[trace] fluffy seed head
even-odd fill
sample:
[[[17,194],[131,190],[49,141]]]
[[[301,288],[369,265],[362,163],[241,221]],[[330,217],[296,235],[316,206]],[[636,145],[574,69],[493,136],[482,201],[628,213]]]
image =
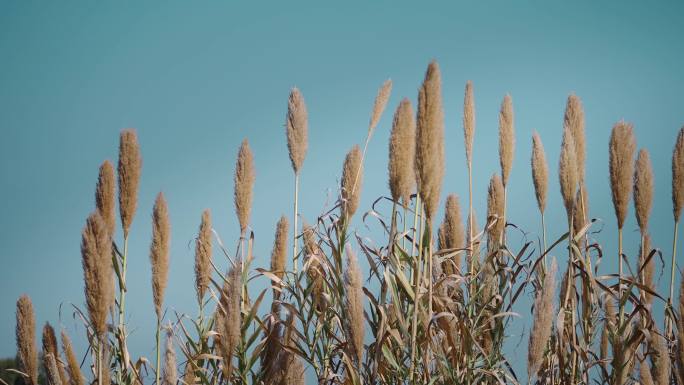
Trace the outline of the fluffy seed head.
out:
[[[569,220],[572,216],[578,183],[576,155],[574,139],[570,130],[566,127],[563,131],[563,135],[559,166],[559,179],[561,192],[568,217]]]
[[[113,304],[114,298],[114,279],[112,261],[112,244],[105,223],[97,210],[88,217],[82,233],[81,252],[85,286],[85,296],[91,324],[97,336],[103,337],[106,330],[106,319],[110,308]]]
[[[341,196],[342,200],[341,209],[341,216],[345,221],[349,221],[358,208],[360,199],[362,185],[363,175],[362,153],[358,145],[354,145],[350,151],[346,155],[343,167],[341,186]]]
[[[387,79],[382,85],[378,91],[377,95],[375,99],[374,104],[369,123],[369,136],[377,125],[381,116],[385,109],[388,101],[391,94],[392,87],[392,83],[391,79]]]
[[[38,362],[37,351],[35,341],[35,318],[32,301],[27,295],[22,295],[18,300],[16,306],[16,333],[17,357],[20,370],[28,376],[24,380],[27,385],[38,385]]]
[[[573,94],[570,94],[567,100],[566,108],[564,116],[564,127],[569,128],[574,140],[577,168],[578,180],[580,183],[584,181],[585,171],[586,148],[585,131],[585,123],[583,107],[580,98]]]
[[[536,375],[543,361],[547,342],[550,340],[555,312],[553,303],[556,281],[556,274],[557,266],[555,258],[552,263],[540,292],[536,294],[534,306],[534,317],[529,339],[528,350],[528,375],[531,379]]]
[[[118,174],[119,200],[119,207],[121,220],[124,233],[124,237],[128,237],[128,232],[136,211],[138,189],[142,163],[136,131],[133,129],[124,129],[120,135]]]
[[[277,222],[273,247],[271,255],[271,272],[281,279],[283,278],[285,272],[287,255],[287,244],[289,228],[289,223],[286,216],[281,216],[280,220]]]
[[[417,114],[416,151],[415,166],[418,192],[425,205],[425,210],[428,220],[432,220],[438,207],[445,167],[444,158],[444,116],[441,91],[441,75],[437,61],[432,61],[427,69],[424,81],[419,90]]]
[[[500,239],[503,233],[505,226],[503,215],[504,209],[504,188],[501,179],[498,174],[492,175],[488,189],[487,206],[487,221],[488,223],[496,219],[496,222],[489,229],[489,239],[496,242]]]
[[[574,204],[573,219],[573,228],[576,234],[588,223],[589,219],[589,204],[588,197],[587,188],[585,183],[581,182],[580,187],[577,192],[576,197]]]
[[[401,199],[404,205],[407,205],[414,187],[415,181],[414,163],[415,159],[415,122],[410,101],[405,97],[400,103],[395,113],[393,123],[389,144],[389,161],[388,165],[389,181],[389,186],[393,199],[398,202]]]
[[[178,379],[176,354],[173,346],[172,333],[170,329],[167,333],[165,350],[164,359],[164,364],[162,382],[163,385],[176,385]]]
[[[116,222],[115,211],[115,182],[114,169],[111,163],[106,159],[100,167],[99,172],[95,195],[96,207],[103,219],[106,225],[111,238],[115,231]]]
[[[71,341],[66,333],[63,330],[61,333],[61,337],[64,355],[66,359],[67,365],[67,371],[69,379],[69,385],[84,385],[84,380],[80,368],[78,360],[75,353],[74,353]]]
[[[461,218],[461,211],[458,196],[455,194],[451,194],[447,197],[445,209],[445,215],[443,224],[444,234],[444,247],[450,249],[462,249],[465,245],[465,236],[462,219]],[[461,253],[459,253],[454,256],[453,262],[456,267],[461,268]]]
[[[222,368],[224,378],[229,378],[232,371],[232,357],[240,339],[241,321],[240,307],[242,302],[241,295],[242,286],[241,265],[239,262],[238,265],[232,268],[229,272],[223,286],[219,302],[220,307],[217,311],[216,331],[219,333],[219,351],[223,361]]]
[[[154,204],[153,213],[152,241],[150,249],[150,260],[152,268],[152,280],[153,298],[157,316],[161,319],[161,313],[164,295],[168,280],[170,225],[168,215],[168,209],[166,201],[162,192],[158,193]]]
[[[67,385],[67,379],[65,371],[63,366],[59,360],[59,353],[58,348],[57,341],[54,329],[47,321],[43,328],[42,339],[44,364],[49,364],[45,360],[46,354],[52,354],[52,356],[56,358],[55,364],[55,368],[58,376],[61,383]]]
[[[502,183],[506,186],[508,181],[513,162],[515,145],[514,118],[512,100],[511,96],[507,94],[504,98],[499,115],[499,155],[500,159]]]
[[[609,153],[610,178],[612,197],[619,229],[622,229],[628,209],[628,205],[632,191],[633,162],[636,143],[632,125],[623,121],[614,124],[610,138]]]
[[[296,175],[300,171],[307,152],[308,144],[308,116],[305,102],[303,96],[298,88],[294,87],[291,91],[288,101],[288,110],[286,120],[286,132],[289,154],[293,169]]]
[[[244,139],[239,150],[235,169],[234,180],[234,200],[236,213],[239,221],[241,233],[243,234],[249,223],[253,196],[253,187],[255,179],[255,175],[253,155],[247,139]]]
[[[678,134],[673,152],[672,163],[672,189],[673,211],[675,222],[679,221],[681,211],[684,206],[684,125],[680,130]]]
[[[533,148],[531,160],[532,175],[536,198],[540,212],[543,214],[546,206],[546,201],[548,181],[548,164],[547,164],[545,152],[542,141],[538,133],[534,131],[533,138]]]
[[[362,363],[364,347],[363,343],[364,333],[364,328],[363,291],[361,271],[355,254],[352,252],[351,247],[347,246],[348,265],[344,275],[345,291],[345,308],[348,321],[345,326],[347,334],[347,343],[349,347],[350,354],[353,358],[354,362],[358,364]]]
[[[666,341],[664,337],[657,333],[653,333],[651,339],[650,343],[652,346],[653,354],[652,359],[653,365],[652,372],[654,381],[656,385],[666,385],[670,384],[670,357]]]
[[[57,362],[54,355],[51,353],[45,353],[44,359],[45,367],[45,371],[48,385],[62,385],[62,383],[57,366]]]
[[[212,243],[211,236],[212,228],[210,211],[208,209],[203,212],[195,249],[195,282],[198,301],[202,301],[207,290],[211,279],[212,265],[211,267],[212,251]]]
[[[465,86],[464,107],[463,121],[466,158],[468,164],[472,164],[472,151],[474,138],[475,124],[475,109],[472,81],[467,81]]]
[[[634,181],[634,202],[637,221],[642,234],[646,232],[648,226],[648,222],[652,206],[654,183],[653,172],[649,152],[645,149],[641,149],[638,154],[635,166]]]

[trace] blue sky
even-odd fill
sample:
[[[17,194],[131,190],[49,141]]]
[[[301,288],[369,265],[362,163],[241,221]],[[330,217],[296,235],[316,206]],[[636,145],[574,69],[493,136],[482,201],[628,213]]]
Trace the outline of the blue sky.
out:
[[[14,304],[20,293],[28,293],[35,303],[38,326],[48,321],[78,335],[84,332],[69,310],[70,304],[83,305],[79,242],[84,219],[91,210],[98,165],[105,159],[116,161],[119,130],[128,126],[137,128],[144,159],[138,211],[132,227],[129,262],[131,342],[132,353],[152,356],[154,323],[148,254],[153,198],[163,190],[168,200],[172,226],[171,267],[166,302],[170,309],[195,314],[192,268],[194,238],[203,208],[211,208],[216,229],[231,246],[239,231],[232,203],[232,173],[239,142],[247,136],[255,154],[257,174],[252,224],[256,237],[256,263],[266,267],[276,221],[291,212],[292,177],[283,128],[288,90],[297,85],[305,96],[309,112],[309,151],[302,171],[301,212],[311,223],[335,194],[344,154],[354,144],[363,142],[374,95],[385,78],[393,78],[394,88],[389,106],[369,146],[361,207],[388,192],[386,178],[387,143],[392,113],[403,96],[414,99],[428,61],[437,58],[442,70],[446,127],[447,169],[443,191],[468,197],[461,124],[463,90],[466,79],[474,81],[477,115],[474,157],[475,208],[483,214],[488,177],[497,170],[497,110],[506,92],[513,96],[517,142],[510,192],[509,219],[534,236],[540,232],[529,167],[532,131],[539,131],[544,142],[551,169],[548,217],[550,239],[561,234],[565,223],[556,174],[565,99],[573,91],[582,98],[585,107],[588,146],[587,171],[591,216],[602,219],[605,230],[598,235],[606,255],[600,266],[602,272],[614,272],[615,223],[608,184],[608,139],[611,126],[621,118],[634,123],[639,147],[650,149],[656,178],[656,196],[651,224],[654,242],[669,260],[671,239],[670,156],[677,130],[684,124],[680,92],[684,88],[682,3],[521,1],[455,2],[249,2],[98,2],[75,1],[55,2],[7,1],[0,3],[0,184],[0,260],[3,266],[0,289],[0,356],[14,355]],[[632,255],[639,244],[632,207],[626,227],[626,251]],[[511,353],[524,354],[526,344],[509,347]],[[525,310],[520,325],[525,326],[530,314]],[[524,362],[515,365],[524,374]]]

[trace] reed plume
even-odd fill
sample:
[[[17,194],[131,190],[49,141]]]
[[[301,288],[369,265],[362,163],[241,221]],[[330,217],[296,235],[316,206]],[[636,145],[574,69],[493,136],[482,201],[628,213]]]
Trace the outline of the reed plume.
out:
[[[589,221],[589,209],[588,194],[586,185],[584,182],[580,182],[579,187],[577,191],[574,205],[573,220],[573,232],[578,233]]]
[[[308,147],[308,117],[307,110],[304,98],[302,94],[298,88],[294,87],[291,91],[288,100],[288,108],[286,120],[286,133],[289,155],[295,175],[299,174],[305,158]]]
[[[464,107],[463,121],[466,158],[468,164],[472,164],[472,154],[475,126],[475,107],[473,91],[472,81],[467,81],[465,86]]]
[[[559,178],[561,191],[569,222],[572,217],[578,182],[577,165],[575,146],[574,139],[569,128],[565,127],[563,131],[563,135],[559,166]]]
[[[449,194],[446,201],[444,223],[443,221],[444,239],[443,248],[452,249],[463,249],[465,246],[465,236],[462,219],[461,218],[461,212],[458,195],[454,194]],[[461,267],[461,252],[459,252],[453,257],[452,264],[455,268],[460,269]],[[453,269],[449,269],[449,271],[453,271]]]
[[[360,199],[360,193],[362,185],[363,166],[362,161],[362,154],[358,145],[354,145],[350,151],[346,155],[343,167],[341,186],[341,217],[347,225],[358,208]]]
[[[505,188],[507,186],[510,173],[513,163],[515,143],[514,124],[514,116],[511,96],[507,94],[504,98],[501,107],[499,115],[499,156],[500,160],[502,184]]]
[[[574,140],[577,168],[578,182],[581,183],[584,181],[585,173],[586,146],[585,131],[585,124],[584,113],[582,103],[579,97],[573,94],[568,96],[564,117],[564,122],[563,126],[569,128]]]
[[[212,230],[211,213],[207,208],[202,214],[201,224],[200,224],[198,236],[196,240],[195,255],[195,283],[198,301],[202,307],[204,296],[209,286],[211,279],[212,268],[211,264],[212,254],[212,245],[211,234]]]
[[[52,354],[55,359],[55,368],[59,377],[60,383],[67,385],[67,380],[66,373],[62,364],[59,358],[60,357],[58,348],[57,341],[54,329],[47,321],[43,328],[42,339],[43,351],[43,355],[44,359],[47,354]],[[44,360],[44,364],[46,363]]]
[[[392,83],[391,79],[387,79],[382,85],[379,90],[374,101],[374,104],[369,123],[368,134],[369,137],[376,127],[383,112],[386,107],[388,101],[391,94],[392,87]]]
[[[35,316],[32,301],[27,295],[22,295],[18,300],[16,306],[16,335],[17,353],[18,369],[25,374],[24,381],[26,385],[38,385],[38,361],[37,350],[35,342]]]
[[[45,353],[44,357],[45,369],[47,380],[48,385],[62,385],[62,381],[59,375],[59,372],[57,368],[57,362],[55,356],[51,353]]]
[[[219,334],[219,351],[223,361],[223,366],[222,370],[224,379],[229,380],[232,372],[232,357],[234,352],[238,345],[241,331],[241,319],[242,287],[241,263],[231,268],[227,276],[222,289],[217,312],[218,318],[216,322],[216,327]]]
[[[673,213],[675,222],[678,222],[680,217],[681,211],[684,206],[684,125],[680,130],[678,134],[673,152],[672,161],[672,189]]]
[[[277,223],[273,247],[271,255],[271,272],[280,279],[282,280],[285,274],[287,253],[287,241],[289,229],[289,223],[287,217],[281,216],[280,220]],[[275,286],[280,286],[280,282],[271,282],[274,286],[274,298],[278,298],[279,294],[279,291],[275,289]]]
[[[114,169],[111,163],[106,159],[100,167],[96,189],[95,199],[97,209],[106,224],[110,237],[113,237],[115,230],[116,223],[115,208],[115,192],[116,188],[115,181]]]
[[[170,226],[168,215],[168,209],[166,201],[162,192],[159,192],[156,198],[153,210],[153,214],[152,241],[150,249],[150,259],[152,270],[152,281],[153,299],[157,316],[160,320],[162,315],[162,306],[168,279]]]
[[[178,380],[176,355],[175,350],[173,346],[172,336],[172,332],[170,329],[167,331],[166,342],[164,360],[164,368],[162,380],[162,385],[176,385]]]
[[[86,302],[90,319],[95,335],[102,339],[106,331],[106,318],[114,300],[114,277],[113,273],[111,240],[105,224],[100,214],[96,211],[87,218],[86,224],[82,232],[81,252],[84,275]]]
[[[408,204],[415,182],[414,160],[415,162],[415,132],[416,128],[411,103],[406,97],[400,103],[395,113],[389,143],[389,160],[388,165],[389,181],[389,185],[392,197],[396,203],[402,201],[405,208]]]
[[[530,331],[528,349],[528,376],[531,380],[537,374],[543,362],[546,348],[551,337],[553,322],[555,314],[553,302],[556,282],[556,275],[557,265],[554,259],[544,281],[543,285],[536,295],[534,303],[534,315],[532,327]]]
[[[666,385],[670,384],[670,373],[671,369],[670,364],[670,357],[667,345],[667,342],[664,337],[656,332],[654,332],[651,337],[651,341],[649,341],[653,348],[652,363],[652,376],[656,385]]]
[[[364,347],[363,343],[364,335],[364,320],[363,299],[362,274],[355,254],[347,244],[346,252],[348,257],[347,269],[344,274],[345,294],[345,300],[344,305],[347,321],[345,324],[345,330],[347,334],[347,343],[349,346],[349,353],[355,363],[358,365],[362,364]]]
[[[504,203],[504,187],[501,179],[498,174],[493,174],[490,180],[487,199],[487,216],[488,236],[491,244],[499,242],[503,233],[505,225],[503,221]]]
[[[546,201],[548,181],[548,164],[547,164],[545,152],[542,141],[538,133],[534,131],[533,138],[533,150],[531,160],[532,175],[536,198],[539,210],[543,214],[546,207]]]
[[[441,91],[441,76],[439,67],[436,61],[432,61],[428,66],[424,81],[419,90],[417,112],[415,165],[417,186],[418,193],[424,204],[426,216],[431,222],[438,207],[443,178],[445,170],[444,157],[444,116]]]
[[[636,146],[632,125],[623,121],[614,124],[610,138],[609,151],[610,180],[612,197],[618,224],[618,229],[622,229],[626,216],[629,202],[632,191],[633,159]]]
[[[234,200],[236,213],[239,221],[240,229],[243,235],[249,223],[250,216],[253,197],[253,187],[255,179],[255,175],[253,155],[247,139],[243,139],[238,154],[236,164],[234,178]]]
[[[635,166],[634,181],[634,202],[637,221],[642,235],[647,231],[649,218],[651,211],[652,205],[654,184],[653,179],[653,172],[651,163],[649,153],[646,149],[641,149],[638,154]]]
[[[61,337],[63,350],[67,365],[67,370],[69,381],[69,385],[84,385],[84,380],[80,368],[78,360],[74,352],[71,341],[67,334],[62,330]]]
[[[128,233],[136,211],[138,189],[142,163],[136,131],[133,129],[124,129],[120,135],[118,173],[119,203],[120,216],[124,233],[124,238],[128,238]]]

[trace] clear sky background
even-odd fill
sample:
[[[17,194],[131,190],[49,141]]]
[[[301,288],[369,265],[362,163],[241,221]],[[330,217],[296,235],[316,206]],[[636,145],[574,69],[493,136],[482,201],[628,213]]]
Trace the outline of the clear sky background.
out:
[[[474,156],[475,208],[483,214],[488,177],[498,170],[497,111],[506,92],[513,96],[517,142],[509,196],[509,219],[536,237],[540,232],[529,167],[532,131],[540,131],[550,165],[548,221],[550,240],[563,233],[565,221],[556,174],[565,99],[573,91],[582,98],[586,114],[588,187],[592,217],[601,218],[604,231],[597,235],[607,253],[600,267],[602,273],[615,272],[615,223],[608,182],[608,140],[611,126],[621,118],[634,123],[639,147],[650,149],[656,178],[656,196],[651,224],[654,242],[669,260],[672,235],[670,164],[674,138],[684,122],[681,93],[684,88],[683,2],[578,1],[396,2],[284,2],[172,1],[166,2],[2,1],[0,9],[0,309],[0,356],[14,355],[14,306],[19,294],[28,293],[34,301],[38,326],[48,321],[80,336],[84,332],[69,307],[84,304],[79,242],[85,219],[94,206],[94,188],[99,164],[106,159],[116,162],[119,130],[128,126],[137,128],[144,162],[138,206],[130,241],[128,314],[133,333],[129,344],[134,355],[153,356],[155,320],[150,285],[149,247],[153,198],[160,189],[167,195],[172,226],[170,280],[165,302],[170,309],[195,315],[196,309],[193,285],[193,241],[203,208],[212,209],[215,228],[232,248],[239,234],[232,201],[232,172],[241,138],[249,138],[255,155],[257,173],[252,224],[256,237],[256,265],[267,266],[275,224],[281,214],[291,215],[292,175],[283,129],[287,98],[291,86],[301,87],[309,110],[309,150],[302,172],[301,213],[310,223],[334,197],[344,155],[352,145],[363,141],[374,96],[384,79],[393,78],[394,88],[388,109],[369,145],[361,208],[387,193],[386,158],[391,115],[403,96],[414,100],[428,62],[437,58],[442,70],[446,128],[447,170],[443,190],[468,198],[461,123],[464,84],[469,79],[474,82],[477,116]],[[526,335],[519,347],[520,333],[529,323],[528,297],[508,348],[512,357],[526,357]],[[639,243],[631,205],[624,249],[633,257]],[[513,360],[519,375],[524,378],[526,360]],[[658,289],[667,292],[665,273]],[[358,232],[368,232],[357,222]]]

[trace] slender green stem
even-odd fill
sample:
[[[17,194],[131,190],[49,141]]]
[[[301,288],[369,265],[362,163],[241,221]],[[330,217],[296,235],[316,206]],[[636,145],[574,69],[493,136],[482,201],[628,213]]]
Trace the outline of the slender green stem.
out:
[[[293,270],[295,277],[298,271],[297,240],[298,218],[298,206],[299,184],[299,176],[297,172],[295,175],[294,206],[293,221]]]

